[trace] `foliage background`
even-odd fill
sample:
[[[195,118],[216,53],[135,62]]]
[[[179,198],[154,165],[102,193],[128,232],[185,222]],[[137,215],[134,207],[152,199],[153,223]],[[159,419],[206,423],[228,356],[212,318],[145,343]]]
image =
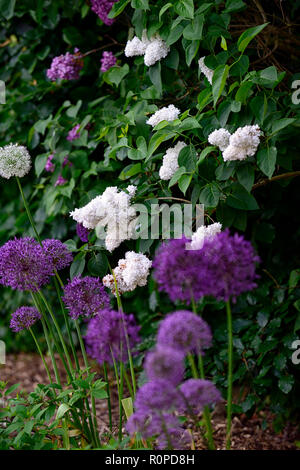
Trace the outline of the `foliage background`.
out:
[[[291,343],[298,337],[300,326],[300,277],[298,208],[300,203],[297,177],[271,181],[267,178],[300,170],[297,148],[299,129],[299,105],[292,102],[292,83],[300,77],[296,51],[300,41],[296,34],[298,1],[208,1],[178,0],[174,1],[122,0],[113,6],[117,21],[110,27],[103,25],[85,0],[0,0],[0,79],[6,83],[6,104],[0,106],[0,145],[15,142],[28,146],[34,161],[33,170],[23,181],[37,225],[44,238],[55,237],[67,243],[74,252],[75,260],[71,268],[71,275],[82,272],[103,277],[107,270],[107,254],[99,241],[92,239],[89,246],[80,243],[75,233],[75,225],[67,212],[82,205],[111,185],[122,187],[132,184],[139,186],[136,202],[157,202],[159,197],[177,197],[205,204],[207,215],[236,231],[242,232],[255,246],[261,258],[259,288],[240,298],[234,307],[235,382],[238,386],[239,400],[236,411],[251,413],[255,407],[269,404],[279,417],[295,414],[299,389],[295,379],[298,366],[291,363]],[[207,136],[213,129],[226,126],[230,132],[245,124],[259,124],[264,133],[258,153],[244,162],[224,163],[219,152],[207,144]],[[159,319],[175,308],[151,281],[147,287],[125,296],[126,312],[133,311],[143,327],[144,349],[150,348]],[[206,368],[221,389],[226,383],[226,333],[224,307],[220,302],[206,300],[198,307],[213,329],[215,344],[206,358]],[[15,182],[1,180],[0,234],[1,244],[12,237],[31,233]],[[123,52],[127,39],[140,34],[145,27],[149,36],[157,32],[172,48],[167,58],[149,68],[144,66],[143,58],[127,59]],[[0,336],[5,339],[9,351],[30,350],[33,344],[26,334],[12,335],[8,328],[10,314],[20,303],[28,300],[24,295],[1,288],[0,305]],[[79,80],[52,84],[46,77],[52,58],[76,47],[84,54],[97,49],[84,57],[84,67]],[[189,146],[185,156],[179,159],[180,169],[170,183],[159,181],[158,171],[165,151],[179,134]],[[146,123],[147,115],[171,103],[181,109],[180,121],[152,130]],[[156,245],[153,241],[139,240],[123,243],[109,258],[112,265],[130,248],[154,255]],[[199,72],[197,61],[205,55],[210,68],[218,70],[212,88]],[[99,72],[102,50],[112,50],[118,59],[117,65],[104,74]],[[66,154],[74,166],[63,169],[63,175],[69,182],[63,186],[54,186]],[[67,132],[79,122],[82,129],[81,138],[71,143],[66,140]],[[55,150],[56,171],[50,175],[44,171],[47,156]],[[243,49],[248,28],[268,23]]]

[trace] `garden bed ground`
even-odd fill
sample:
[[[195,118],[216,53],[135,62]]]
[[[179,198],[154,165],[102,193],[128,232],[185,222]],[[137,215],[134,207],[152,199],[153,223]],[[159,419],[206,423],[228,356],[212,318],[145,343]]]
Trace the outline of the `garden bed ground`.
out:
[[[233,417],[232,448],[238,450],[297,450],[295,442],[300,440],[297,426],[287,422],[286,427],[280,433],[276,433],[272,428],[272,423],[274,416],[268,411],[266,411],[248,418],[244,415]],[[47,383],[47,377],[39,356],[35,354],[26,354],[22,353],[17,355],[8,355],[6,359],[6,365],[0,367],[0,380],[8,382],[9,386],[15,383],[20,383],[20,388],[30,393],[38,383]],[[212,418],[216,445],[218,449],[224,449],[225,441],[225,405],[220,405],[214,412]],[[108,424],[107,408],[105,400],[97,400],[97,414],[99,422],[100,433],[108,436],[109,431]],[[117,392],[115,388],[112,393],[113,417],[116,429],[118,424]],[[195,438],[195,448],[200,450],[205,448],[204,442],[199,432],[194,429],[193,434]],[[263,429],[262,425],[263,421],[267,422],[267,428]],[[113,385],[113,377],[111,380]]]

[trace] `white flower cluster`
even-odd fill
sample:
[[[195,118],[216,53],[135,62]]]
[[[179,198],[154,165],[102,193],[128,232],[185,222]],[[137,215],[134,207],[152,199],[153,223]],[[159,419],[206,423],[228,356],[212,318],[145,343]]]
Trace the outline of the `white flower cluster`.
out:
[[[253,156],[256,152],[260,142],[260,137],[262,132],[257,124],[252,126],[248,125],[243,127],[239,127],[232,136],[226,129],[222,128],[214,131],[208,136],[208,142],[219,147],[223,154],[224,161],[244,160],[249,156]]]
[[[159,172],[159,175],[162,180],[167,180],[171,179],[179,167],[178,162],[178,157],[181,150],[181,149],[185,147],[187,145],[182,141],[178,141],[176,145],[174,147],[167,149],[166,153],[163,158],[163,162]]]
[[[216,234],[220,233],[223,226],[219,223],[215,223],[207,226],[200,226],[196,232],[192,235],[192,239],[190,244],[189,245],[189,249],[193,250],[197,250],[201,249],[205,240],[210,240],[214,238]]]
[[[203,57],[201,57],[198,62],[200,70],[205,76],[209,82],[211,84],[212,84],[212,80],[214,72],[215,71],[206,66],[204,62],[205,56]]]
[[[93,229],[102,227],[106,227],[105,240],[106,247],[110,252],[119,246],[122,241],[132,238],[135,231],[136,221],[136,210],[130,203],[131,199],[135,193],[136,187],[130,185],[127,189],[128,193],[123,191],[119,191],[117,187],[108,187],[102,195],[96,197],[85,206],[74,210],[70,214],[76,222],[80,223],[85,227],[89,229]]]
[[[154,113],[154,114],[145,122],[153,127],[154,127],[159,123],[165,120],[170,122],[173,121],[178,118],[179,115],[181,111],[172,104],[167,107],[164,107]]]
[[[147,31],[143,30],[142,39],[140,39],[136,36],[131,40],[127,42],[124,53],[128,57],[144,55],[144,62],[146,66],[150,66],[155,64],[158,61],[166,57],[170,50],[169,46],[164,42],[158,34],[154,36],[149,40],[147,36]]]
[[[148,259],[145,255],[131,251],[130,251],[125,254],[125,259],[120,259],[118,262],[118,266],[113,271],[115,276],[119,294],[129,291],[133,291],[138,286],[145,286],[147,283],[147,278],[149,274],[149,271],[152,265],[152,261]],[[116,294],[115,284],[113,274],[108,274],[103,279],[103,284],[111,290],[114,295]]]
[[[7,145],[4,147],[0,148],[0,175],[4,178],[8,179],[14,176],[17,177],[24,177],[30,171],[31,165],[31,158],[29,153],[26,147],[10,143],[12,144]]]

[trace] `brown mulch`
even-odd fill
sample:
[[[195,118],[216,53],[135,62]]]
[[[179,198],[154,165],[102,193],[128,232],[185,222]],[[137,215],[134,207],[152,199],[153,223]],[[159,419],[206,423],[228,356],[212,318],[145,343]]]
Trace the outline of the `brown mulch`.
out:
[[[245,415],[233,416],[232,439],[232,449],[239,450],[297,450],[296,442],[300,440],[299,429],[297,424],[287,423],[284,429],[278,434],[273,430],[272,423],[275,417],[270,412],[266,410],[249,418]],[[8,383],[8,387],[16,383],[20,383],[20,389],[30,393],[40,383],[48,383],[48,379],[41,360],[38,355],[30,353],[30,354],[21,353],[19,354],[9,354],[6,358],[6,365],[0,365],[0,380]],[[226,421],[225,410],[225,402],[217,406],[212,414],[212,423],[214,431],[214,437],[217,449],[220,450],[225,448]],[[100,434],[106,434],[109,439],[108,417],[106,400],[97,400],[96,403],[98,421]],[[109,378],[111,384],[112,396],[113,428],[117,431],[118,423],[118,404],[116,384],[112,375]],[[205,443],[198,428],[194,429],[192,424],[188,424],[193,432],[195,449],[199,450],[206,449]],[[99,378],[102,376],[101,371],[95,365],[95,371],[99,374]],[[51,363],[50,358],[46,358],[51,371]],[[65,375],[62,371],[62,378],[64,381]],[[263,423],[268,425],[263,427]]]

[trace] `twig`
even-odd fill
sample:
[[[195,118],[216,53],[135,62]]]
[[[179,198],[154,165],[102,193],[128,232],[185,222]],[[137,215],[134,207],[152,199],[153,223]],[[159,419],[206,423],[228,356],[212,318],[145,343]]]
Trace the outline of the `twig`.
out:
[[[274,181],[278,181],[278,180],[290,178],[300,176],[300,171],[296,171],[294,172],[290,172],[274,176],[274,177],[260,181],[257,183],[253,185],[252,190],[256,189]]]

